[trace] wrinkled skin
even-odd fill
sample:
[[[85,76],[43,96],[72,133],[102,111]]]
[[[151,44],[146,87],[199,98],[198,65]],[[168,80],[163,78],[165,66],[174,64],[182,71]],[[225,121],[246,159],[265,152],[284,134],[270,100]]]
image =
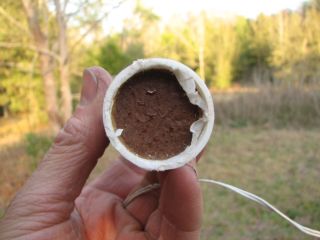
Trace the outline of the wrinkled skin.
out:
[[[141,240],[150,239],[183,240],[192,240],[199,239],[201,220],[202,203],[200,187],[193,169],[187,166],[174,170],[159,173],[151,172],[147,173],[139,169],[120,157],[109,169],[94,181],[84,186],[89,175],[109,143],[103,128],[101,108],[105,92],[111,80],[110,75],[101,68],[95,67],[85,70],[80,103],[72,117],[59,133],[50,149],[37,169],[12,201],[0,223],[0,240],[20,239],[29,240],[61,239],[114,240]],[[123,203],[128,194],[143,186],[159,181],[161,188],[135,198],[126,208]]]

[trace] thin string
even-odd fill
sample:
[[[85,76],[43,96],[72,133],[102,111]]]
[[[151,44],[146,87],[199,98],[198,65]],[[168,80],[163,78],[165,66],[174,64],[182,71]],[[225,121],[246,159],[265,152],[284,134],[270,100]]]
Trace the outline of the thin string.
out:
[[[315,237],[320,238],[320,231],[309,228],[302,225],[291,219],[286,215],[268,202],[262,198],[254,194],[241,189],[236,187],[222,182],[209,179],[199,179],[199,182],[206,183],[215,184],[225,188],[241,195],[246,198],[251,200],[259,204],[276,213],[295,227],[302,232],[308,235]],[[133,200],[139,196],[156,189],[160,188],[160,184],[158,183],[153,183],[155,184],[151,184],[139,189],[131,194],[130,193],[126,199],[125,199],[123,203],[126,208]]]
[[[320,231],[315,230],[304,226],[298,223],[291,219],[282,212],[262,198],[256,195],[236,187],[222,182],[209,179],[199,179],[200,182],[215,184],[221,186],[239,194],[251,200],[256,202],[272,211],[276,213],[293,225],[295,227],[304,233],[308,235],[320,238]]]

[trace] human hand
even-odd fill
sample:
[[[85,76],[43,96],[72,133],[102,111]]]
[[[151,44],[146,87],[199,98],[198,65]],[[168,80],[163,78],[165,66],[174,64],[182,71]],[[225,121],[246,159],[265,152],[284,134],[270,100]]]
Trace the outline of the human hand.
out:
[[[29,240],[61,239],[114,240],[142,240],[146,239],[185,240],[199,239],[201,223],[202,201],[201,191],[196,176],[191,168],[185,166],[178,169],[162,172],[147,172],[134,166],[120,157],[108,170],[91,183],[85,186],[85,182],[109,143],[104,131],[102,120],[102,105],[105,92],[111,81],[111,76],[101,68],[95,67],[85,70],[80,103],[74,114],[57,136],[52,146],[37,169],[15,197],[8,208],[4,218],[0,222],[0,240],[20,239]],[[137,197],[125,206],[124,202],[128,195],[141,187],[158,182],[161,188],[146,193]]]

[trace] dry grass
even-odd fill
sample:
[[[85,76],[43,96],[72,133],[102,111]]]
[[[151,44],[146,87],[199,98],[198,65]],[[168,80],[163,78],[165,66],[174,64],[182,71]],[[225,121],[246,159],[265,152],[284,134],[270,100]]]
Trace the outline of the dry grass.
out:
[[[15,144],[15,145],[4,147],[0,147],[0,217],[3,213],[5,208],[15,193],[23,184],[27,178],[30,174],[30,170],[29,165],[30,160],[26,153],[24,148],[22,144]]]
[[[24,116],[23,116],[12,118],[6,118],[4,119],[0,118],[0,147],[6,145],[17,143],[21,141],[21,136],[29,132],[39,132],[48,131],[48,127],[40,121],[33,119],[36,117],[31,117],[27,115]]]
[[[245,91],[227,92],[218,92],[214,93],[215,107],[218,124],[239,127],[254,125],[264,125],[276,127],[296,127],[311,128],[320,126],[320,90],[319,86],[312,86],[306,87],[289,85],[275,86],[269,85],[271,86],[262,86],[254,88],[250,88]]]

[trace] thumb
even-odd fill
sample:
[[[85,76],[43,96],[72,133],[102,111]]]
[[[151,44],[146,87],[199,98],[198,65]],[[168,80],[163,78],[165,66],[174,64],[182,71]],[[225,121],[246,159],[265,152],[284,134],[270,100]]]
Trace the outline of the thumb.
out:
[[[199,239],[201,225],[202,211],[202,196],[200,186],[196,174],[193,169],[186,165],[180,168],[159,173],[159,176],[162,187],[159,207],[163,215],[164,219],[162,223],[163,230],[163,238],[166,239],[170,237],[173,239],[181,239],[185,240],[190,239]]]
[[[48,206],[61,206],[61,202],[67,203],[68,208],[63,208],[67,214],[71,212],[73,208],[73,202],[80,193],[90,173],[96,164],[98,159],[103,153],[109,142],[104,131],[102,119],[102,106],[105,92],[111,81],[111,77],[104,69],[97,67],[92,67],[84,71],[83,78],[83,87],[80,102],[73,115],[58,134],[52,146],[37,169],[20,192],[12,203],[10,208],[14,208],[15,202],[36,202],[33,208],[44,208]],[[32,212],[32,207],[27,208]],[[60,211],[60,207],[54,209]],[[38,211],[42,209],[34,209]]]

